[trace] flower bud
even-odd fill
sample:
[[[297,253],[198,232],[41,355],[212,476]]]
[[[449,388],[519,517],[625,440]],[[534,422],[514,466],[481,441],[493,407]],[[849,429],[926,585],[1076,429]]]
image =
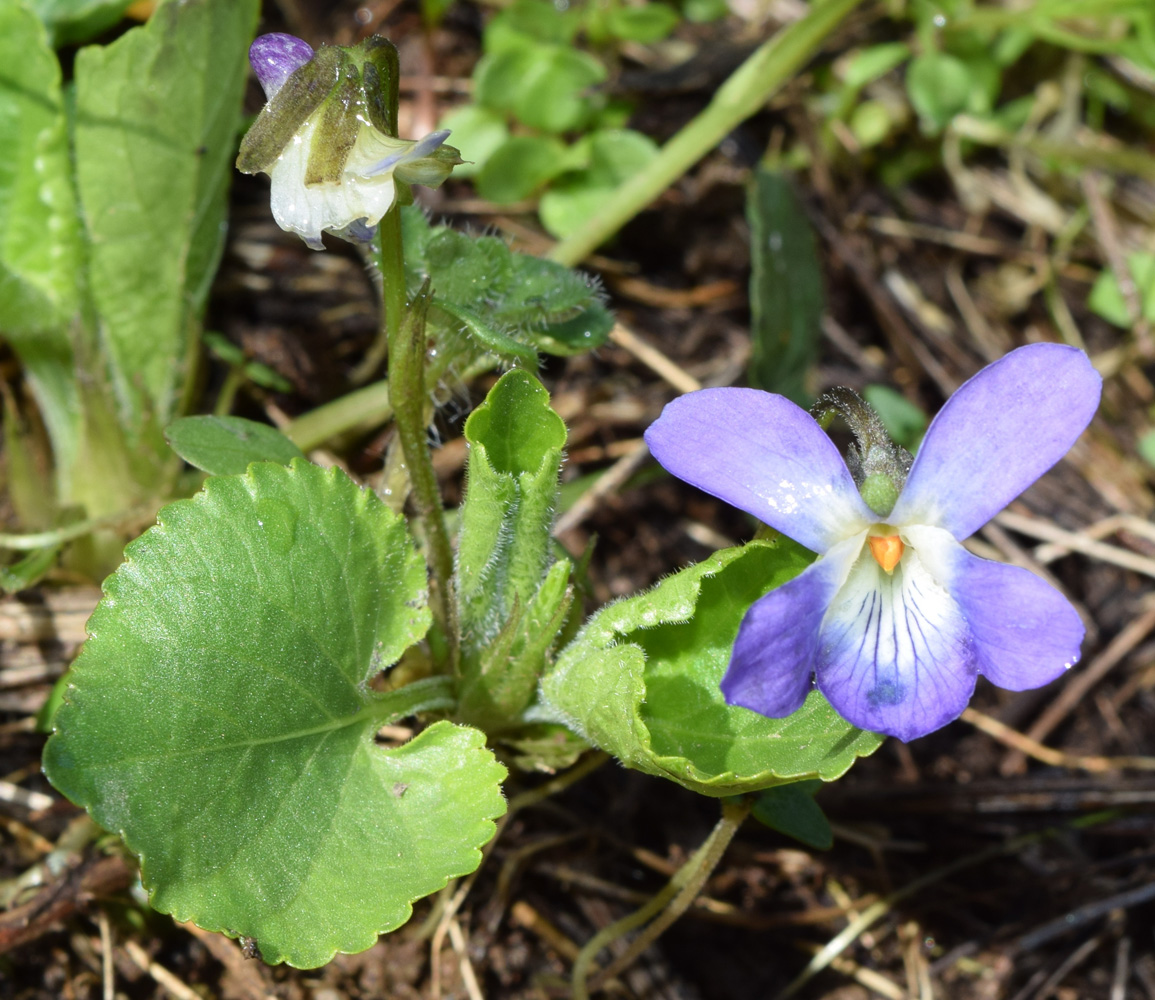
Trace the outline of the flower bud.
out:
[[[271,205],[275,220],[283,229],[297,233],[313,249],[324,249],[320,234],[326,230],[349,240],[371,240],[380,219],[397,200],[397,183],[438,186],[461,160],[457,150],[444,144],[448,131],[437,131],[415,142],[396,138],[397,55],[391,43],[376,35],[351,48],[323,45],[316,51],[292,35],[274,34],[257,37],[250,50],[250,60],[269,100],[242,141],[236,167],[244,173],[266,172],[272,180]]]
[[[847,465],[863,499],[873,512],[881,517],[889,515],[901,492],[912,463],[911,454],[892,440],[874,409],[854,391],[844,387],[835,387],[819,397],[810,413],[825,428],[836,415],[841,416],[855,436],[855,443],[849,447],[846,459]]]

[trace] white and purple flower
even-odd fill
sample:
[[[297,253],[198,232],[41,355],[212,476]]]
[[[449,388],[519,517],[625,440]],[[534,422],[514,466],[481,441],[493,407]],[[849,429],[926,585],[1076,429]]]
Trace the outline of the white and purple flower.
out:
[[[806,571],[751,605],[740,628],[722,688],[727,701],[777,719],[799,709],[814,681],[833,707],[855,726],[909,740],[937,729],[962,714],[980,673],[1000,687],[1017,691],[1043,686],[1078,661],[1084,629],[1076,611],[1060,593],[1025,569],[977,558],[960,544],[1058,461],[1086,428],[1100,403],[1101,379],[1083,352],[1059,344],[1021,347],[978,373],[952,396],[931,424],[908,473],[903,468],[878,490],[877,476],[854,475],[814,417],[780,395],[740,388],[705,389],[673,400],[645,435],[655,458],[674,475],[756,517],[820,555]]]
[[[279,227],[298,234],[313,249],[323,249],[321,234],[326,230],[349,240],[370,240],[378,223],[397,199],[397,181],[437,187],[461,161],[456,148],[444,145],[449,131],[436,131],[414,142],[396,138],[396,54],[389,42],[375,36],[350,49],[325,45],[316,51],[296,36],[275,33],[259,36],[250,48],[250,61],[263,88],[268,102],[242,143],[237,165],[245,173],[267,172],[271,178],[271,208]]]

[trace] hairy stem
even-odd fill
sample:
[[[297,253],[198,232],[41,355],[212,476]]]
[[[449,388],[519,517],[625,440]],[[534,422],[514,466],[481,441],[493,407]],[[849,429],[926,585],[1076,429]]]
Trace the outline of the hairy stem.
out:
[[[441,499],[427,439],[425,369],[425,320],[430,291],[424,287],[394,330],[390,329],[388,383],[398,437],[409,475],[412,501],[425,532],[426,556],[435,582],[430,605],[447,641],[451,671],[457,675],[460,661],[460,641],[453,581],[453,554],[443,515]],[[382,261],[386,285],[401,272],[399,228],[394,254],[383,244]],[[386,298],[386,316],[390,310]],[[385,267],[395,270],[392,275]],[[389,214],[398,213],[395,207]]]
[[[367,381],[381,365],[398,333],[406,302],[400,210],[396,202],[380,221],[378,234],[373,243],[374,262],[377,266],[382,298],[382,320],[380,332],[364,358],[350,376],[352,384],[359,385]]]

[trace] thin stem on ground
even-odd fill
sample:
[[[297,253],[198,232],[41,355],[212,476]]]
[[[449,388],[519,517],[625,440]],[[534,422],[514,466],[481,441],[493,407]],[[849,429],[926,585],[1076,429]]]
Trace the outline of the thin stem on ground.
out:
[[[308,452],[338,435],[364,427],[374,427],[391,420],[393,413],[387,379],[371,384],[316,408],[294,419],[281,431],[304,451]]]
[[[676,872],[667,885],[640,909],[603,929],[584,946],[575,961],[572,974],[572,995],[575,1000],[588,1000],[591,990],[596,990],[627,968],[671,925],[690,907],[717,866],[728,846],[752,808],[752,799],[744,798],[723,800],[721,817],[711,834],[685,864]],[[619,957],[597,973],[587,985],[590,970],[598,954],[605,946],[648,922],[652,921]]]
[[[0,549],[15,551],[32,551],[66,543],[101,529],[109,528],[116,529],[122,528],[146,518],[155,511],[155,507],[140,506],[76,522],[49,530],[24,534],[0,533]]]

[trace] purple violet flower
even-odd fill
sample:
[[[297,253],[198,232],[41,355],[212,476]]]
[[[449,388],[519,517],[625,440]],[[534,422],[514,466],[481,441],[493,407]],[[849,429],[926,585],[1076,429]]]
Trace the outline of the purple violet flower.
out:
[[[237,167],[245,173],[266,172],[271,178],[270,205],[279,227],[298,234],[311,248],[324,250],[323,231],[360,243],[372,239],[380,220],[397,202],[397,183],[438,186],[461,160],[457,150],[444,143],[450,132],[440,129],[416,141],[397,139],[385,105],[384,86],[395,73],[396,61],[378,57],[393,47],[376,35],[351,48],[322,46],[316,51],[304,41],[286,33],[259,35],[250,48],[250,62],[266,94],[267,104],[242,142]]]
[[[726,701],[778,719],[800,708],[813,682],[840,714],[854,725],[909,741],[939,728],[962,714],[980,673],[1000,687],[1018,691],[1046,685],[1078,661],[1084,628],[1072,605],[1051,586],[1025,569],[977,558],[960,544],[1058,461],[1091,421],[1100,400],[1101,379],[1082,351],[1056,344],[1036,344],[1012,351],[961,386],[932,422],[909,472],[895,476],[889,500],[865,488],[875,510],[866,501],[850,469],[813,417],[780,395],[740,388],[707,389],[674,399],[644,435],[655,458],[674,475],[752,515],[820,555],[810,568],[752,604],[742,621],[722,688]]]

